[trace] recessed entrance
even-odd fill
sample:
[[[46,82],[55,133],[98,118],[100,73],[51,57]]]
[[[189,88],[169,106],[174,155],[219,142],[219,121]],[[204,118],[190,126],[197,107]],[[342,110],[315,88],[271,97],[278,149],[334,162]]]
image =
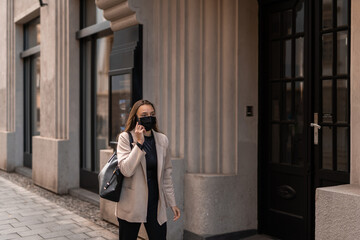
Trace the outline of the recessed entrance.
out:
[[[346,0],[325,0],[321,1],[299,0],[290,1],[259,1],[260,9],[260,118],[259,158],[260,172],[259,206],[260,214],[260,230],[270,235],[285,239],[311,239],[314,231],[314,193],[316,187],[336,185],[349,182],[349,118],[350,114],[349,109],[349,51],[350,47],[349,36],[349,23],[350,3]]]

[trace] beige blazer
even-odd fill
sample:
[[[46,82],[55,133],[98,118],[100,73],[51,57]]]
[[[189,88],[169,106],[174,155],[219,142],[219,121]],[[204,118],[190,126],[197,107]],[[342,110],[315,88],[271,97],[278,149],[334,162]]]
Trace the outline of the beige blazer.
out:
[[[117,149],[118,165],[124,177],[120,199],[116,206],[116,210],[115,215],[119,218],[131,222],[146,222],[148,196],[146,162],[145,155],[147,154],[136,145],[137,140],[133,131],[131,131],[134,141],[132,151],[130,147],[128,133],[124,132],[119,135]],[[157,155],[157,173],[159,190],[158,213],[157,219],[160,225],[161,225],[167,221],[166,211],[166,207],[176,206],[172,177],[172,167],[170,158],[170,154],[168,146],[168,139],[164,134],[153,131],[152,130],[155,140]]]

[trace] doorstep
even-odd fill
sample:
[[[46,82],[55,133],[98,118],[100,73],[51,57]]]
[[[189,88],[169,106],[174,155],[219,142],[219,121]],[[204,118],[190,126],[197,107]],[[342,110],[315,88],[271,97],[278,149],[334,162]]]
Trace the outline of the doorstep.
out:
[[[21,166],[20,167],[16,167],[15,170],[15,172],[19,174],[28,178],[32,179],[32,169],[27,167]]]
[[[72,188],[74,189],[69,189],[69,195],[73,196],[74,197],[78,198],[84,201],[94,204],[94,205],[99,206],[100,204],[100,198],[98,194],[92,192],[82,188]]]

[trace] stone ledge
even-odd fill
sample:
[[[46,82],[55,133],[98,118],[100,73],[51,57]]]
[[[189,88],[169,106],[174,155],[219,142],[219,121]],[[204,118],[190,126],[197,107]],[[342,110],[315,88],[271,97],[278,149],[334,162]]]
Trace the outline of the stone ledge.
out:
[[[98,194],[94,193],[82,188],[72,188],[74,189],[69,189],[69,194],[74,197],[78,198],[82,200],[93,204],[97,206],[101,205],[100,204],[100,198]]]
[[[357,239],[360,235],[360,185],[352,184],[344,185],[322,188],[318,188],[316,191],[315,236],[316,239],[324,239],[328,240],[337,239]]]
[[[21,167],[16,167],[15,170],[15,172],[21,175],[31,179],[32,177],[32,169],[27,167],[19,166]]]

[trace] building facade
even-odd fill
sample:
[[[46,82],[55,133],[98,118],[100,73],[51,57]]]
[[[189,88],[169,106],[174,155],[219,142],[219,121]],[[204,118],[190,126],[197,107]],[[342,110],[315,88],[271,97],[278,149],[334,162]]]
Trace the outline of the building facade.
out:
[[[179,221],[168,225],[168,239],[235,239],[261,232],[284,239],[354,239],[360,230],[358,217],[348,218],[349,213],[358,213],[356,206],[360,205],[359,176],[360,154],[357,147],[360,113],[358,99],[360,86],[357,82],[359,54],[360,18],[355,14],[360,8],[360,2],[347,0],[287,0],[47,0],[5,0],[0,2],[0,28],[4,30],[0,38],[0,111],[0,169],[11,172],[22,166],[32,169],[32,179],[35,184],[58,194],[66,194],[72,188],[83,188],[93,192],[98,192],[97,174],[112,152],[118,135],[122,131],[132,103],[141,98],[155,102],[160,129],[169,137],[177,202],[183,213]],[[101,217],[116,224],[113,203],[100,199]]]

